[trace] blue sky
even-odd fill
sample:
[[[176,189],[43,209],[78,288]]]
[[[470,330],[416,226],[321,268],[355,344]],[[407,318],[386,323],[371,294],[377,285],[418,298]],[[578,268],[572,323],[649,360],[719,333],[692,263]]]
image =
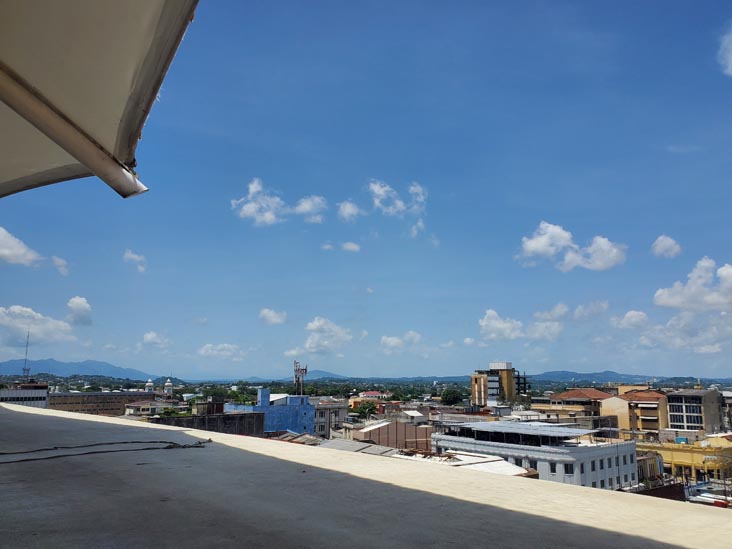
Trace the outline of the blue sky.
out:
[[[0,199],[0,360],[23,356],[26,327],[32,327],[30,358],[96,359],[149,372],[196,378],[289,375],[294,357],[314,368],[355,375],[450,375],[467,373],[493,360],[509,360],[530,374],[553,369],[622,371],[663,375],[732,376],[732,249],[730,242],[732,111],[732,11],[726,3],[647,2],[622,9],[596,2],[540,2],[515,5],[480,2],[316,2],[203,2],[171,67],[138,148],[139,174],[151,192],[126,202],[93,177]]]

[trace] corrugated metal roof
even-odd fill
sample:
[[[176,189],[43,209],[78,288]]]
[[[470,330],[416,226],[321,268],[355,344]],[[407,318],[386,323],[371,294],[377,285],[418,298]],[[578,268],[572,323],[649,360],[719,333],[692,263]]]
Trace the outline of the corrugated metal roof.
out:
[[[403,412],[407,415],[411,417],[425,417],[423,414],[417,411],[413,410],[404,410]]]
[[[459,426],[479,431],[541,436],[567,438],[575,438],[597,432],[599,430],[594,430],[564,427],[545,423],[533,422],[505,422],[497,421],[495,422],[477,422],[460,424]]]

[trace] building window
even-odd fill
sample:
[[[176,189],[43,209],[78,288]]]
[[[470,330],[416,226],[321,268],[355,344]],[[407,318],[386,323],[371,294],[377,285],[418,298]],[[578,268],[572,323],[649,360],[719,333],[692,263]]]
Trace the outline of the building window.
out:
[[[550,473],[552,474],[556,474],[556,463],[550,463]]]
[[[685,410],[686,414],[702,414],[702,411],[701,406],[697,405],[687,405]]]
[[[627,465],[627,455],[623,455],[623,465]]]
[[[567,475],[573,475],[574,473],[574,464],[570,463],[565,463],[564,466],[564,474]]]
[[[613,486],[613,480],[614,479],[610,478],[608,480],[609,487],[612,488]]]
[[[671,423],[682,424],[684,423],[684,417],[683,415],[675,414],[671,414],[670,417],[670,421]]]
[[[325,416],[325,412],[324,410],[320,410],[319,413],[319,418],[324,418]]]
[[[584,463],[580,463],[580,473],[583,474],[585,473],[585,470]]]
[[[617,468],[619,465],[619,456],[616,456],[615,459],[615,464]]]
[[[621,484],[620,480],[620,476],[618,475],[616,478],[616,482],[619,487]]]
[[[596,469],[596,464],[595,460],[592,460],[591,463],[591,471],[593,471],[593,473]]]
[[[635,458],[634,454],[630,454],[630,461],[631,465],[633,462],[634,464]]]
[[[529,468],[535,470],[537,470],[537,461],[535,460],[529,460]]]
[[[631,473],[631,478],[633,482],[636,480],[635,477],[635,473]]]
[[[612,466],[612,460],[611,458],[607,458],[607,463],[609,470]]]
[[[683,413],[683,405],[677,404],[673,404],[675,405],[669,405],[669,409],[670,413],[673,413],[678,414]]]
[[[600,486],[601,488],[605,488],[605,480],[601,480],[600,482]]]
[[[603,459],[599,459],[600,470],[604,470],[604,461]]]
[[[592,487],[595,488],[597,487],[597,483],[596,481],[592,481]]]
[[[320,432],[324,432],[325,430],[325,426],[324,424],[320,424],[319,426],[319,430]]]

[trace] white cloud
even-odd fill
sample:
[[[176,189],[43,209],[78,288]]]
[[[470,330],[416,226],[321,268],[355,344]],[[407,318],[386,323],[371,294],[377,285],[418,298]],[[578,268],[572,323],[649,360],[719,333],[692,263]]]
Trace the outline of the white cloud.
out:
[[[134,253],[131,249],[126,249],[123,255],[123,261],[126,263],[132,263],[136,265],[138,272],[143,273],[146,271],[146,260],[145,256]]]
[[[369,333],[368,331],[364,329],[361,332],[359,339],[362,340],[368,337]]]
[[[707,345],[701,345],[694,348],[694,352],[698,354],[713,354],[720,353],[722,349],[719,343]]]
[[[420,333],[413,330],[409,330],[402,336],[382,336],[380,340],[382,351],[386,354],[392,354],[403,349],[408,345],[413,347],[419,344],[422,340],[422,336]]]
[[[341,246],[342,250],[350,252],[359,252],[361,248],[359,244],[352,242],[344,242]]]
[[[164,336],[154,331],[149,331],[143,335],[142,345],[145,346],[155,347],[159,349],[167,349],[171,345],[171,341]]]
[[[567,272],[577,267],[581,267],[590,270],[599,271],[603,271],[624,263],[625,257],[626,246],[621,244],[615,243],[602,236],[595,236],[589,247],[572,249],[567,250],[563,261],[558,267],[562,272]]]
[[[380,181],[375,180],[370,183],[368,188],[371,194],[374,208],[380,211],[385,215],[391,216],[403,214],[408,208],[405,204],[399,197],[397,192],[389,185]]]
[[[448,341],[439,345],[442,348],[451,348],[455,346],[455,342],[452,340],[450,340]]]
[[[197,317],[193,319],[193,322],[198,325],[207,325],[209,321],[207,317]]]
[[[308,223],[322,223],[323,217],[321,213],[327,209],[327,202],[325,198],[321,196],[312,195],[301,199],[300,199],[292,211],[296,214],[304,216],[304,220]]]
[[[255,178],[248,184],[248,192],[246,196],[239,199],[231,199],[231,208],[236,211],[238,216],[243,219],[253,219],[255,226],[269,226],[283,221],[283,217],[286,213],[287,207],[282,199],[265,191],[261,179]]]
[[[622,329],[631,329],[638,328],[646,324],[648,320],[648,317],[646,313],[642,311],[632,310],[628,310],[623,317],[613,317],[611,320],[611,324],[616,327]]]
[[[470,346],[474,345],[475,341],[474,338],[468,337],[467,337],[463,339],[463,344],[466,346]]]
[[[569,310],[566,304],[559,302],[552,309],[548,311],[543,311],[535,312],[534,317],[538,320],[550,321],[551,320],[558,320],[562,318],[567,314]]]
[[[621,244],[615,243],[603,236],[595,236],[589,246],[581,247],[574,243],[572,233],[557,225],[542,221],[539,226],[531,237],[522,237],[522,258],[529,258],[536,257],[559,260],[554,266],[565,273],[577,267],[598,271],[607,270],[624,262],[626,246]]]
[[[426,203],[428,195],[426,189],[416,182],[412,182],[409,187],[408,191],[411,197],[411,202],[409,208],[410,212],[418,215],[424,212],[426,208]]]
[[[334,249],[333,245],[329,242],[326,242],[321,245],[321,250],[328,251],[330,251]]]
[[[85,297],[78,296],[70,298],[66,305],[70,311],[68,319],[71,324],[78,325],[92,325],[92,320],[91,316],[92,308]]]
[[[374,293],[374,289],[370,287],[367,287],[365,291],[369,294],[373,294]]]
[[[639,339],[639,343],[643,346],[652,348],[658,345],[677,351],[682,350],[691,351],[697,354],[715,354],[722,351],[722,344],[732,339],[732,317],[722,314],[700,319],[694,312],[684,311],[672,317],[666,324],[650,326]]]
[[[563,330],[563,324],[557,321],[538,321],[530,325],[527,331],[526,336],[527,338],[532,339],[552,341],[556,340]]]
[[[416,223],[410,227],[410,238],[417,238],[420,233],[424,232],[425,228],[424,220],[421,218],[416,221]]]
[[[208,358],[231,360],[237,362],[242,361],[245,357],[247,353],[238,346],[238,345],[225,343],[219,344],[209,344],[202,345],[197,351],[198,355]]]
[[[575,246],[573,242],[573,237],[570,232],[565,230],[560,226],[541,221],[539,226],[534,233],[531,238],[525,237],[522,238],[522,253],[524,257],[535,257],[552,258],[568,248]]]
[[[654,256],[659,257],[672,258],[678,256],[681,252],[681,246],[672,238],[664,234],[657,238],[652,245],[652,252]]]
[[[301,198],[294,207],[290,207],[278,196],[265,189],[260,179],[254,177],[247,187],[247,195],[241,198],[230,200],[231,207],[241,219],[251,219],[255,226],[270,226],[284,221],[286,216],[294,214],[303,216],[305,221],[309,223],[321,223],[323,219],[322,212],[327,209],[327,200],[321,196],[313,195]]]
[[[68,276],[69,274],[68,262],[64,259],[53,255],[51,259],[54,266],[57,270],[62,276]]]
[[[287,357],[298,357],[296,356],[303,354],[305,351],[301,348],[297,347],[292,349],[287,350],[282,354]]]
[[[25,346],[27,335],[30,329],[32,343],[49,343],[74,340],[75,338],[72,333],[72,327],[67,322],[51,318],[36,312],[32,308],[16,305],[5,308],[0,306],[0,328],[4,333],[3,339],[6,344],[12,346]]]
[[[523,337],[522,326],[524,325],[520,321],[508,318],[501,318],[499,314],[493,309],[487,309],[483,318],[479,320],[480,331],[484,338],[490,340],[511,340]]]
[[[585,305],[583,304],[576,307],[573,314],[574,320],[584,320],[603,313],[608,310],[609,306],[608,301],[593,301]]]
[[[723,73],[727,76],[732,77],[732,29],[731,29],[720,38],[720,43],[717,55],[717,60]]]
[[[354,221],[358,217],[362,215],[366,215],[366,212],[360,209],[357,204],[349,200],[347,200],[338,204],[338,210],[337,214],[339,218],[343,221],[350,222]]]
[[[717,269],[715,261],[705,255],[696,265],[689,275],[686,284],[679,281],[675,282],[670,288],[661,288],[656,291],[654,297],[654,304],[660,306],[699,311],[710,310],[728,311],[732,310],[732,265],[726,264]]]
[[[287,317],[287,313],[284,311],[278,312],[272,309],[266,308],[262,308],[259,313],[259,318],[263,320],[266,324],[273,325],[282,324],[286,321]]]
[[[307,338],[304,344],[305,351],[309,353],[320,353],[318,354],[330,353],[338,350],[344,345],[352,340],[352,336],[350,331],[338,325],[326,318],[318,316],[309,322],[305,328],[310,333]]]
[[[404,347],[404,343],[403,339],[397,336],[381,336],[380,343],[382,350],[385,354],[391,354],[398,350],[402,349]]]
[[[523,338],[541,340],[553,341],[559,336],[563,329],[562,323],[555,320],[543,320],[534,322],[525,330],[522,322],[518,320],[509,318],[502,318],[494,309],[487,309],[483,318],[479,320],[480,331],[482,336],[485,340],[513,340]]]
[[[0,226],[0,260],[13,264],[17,264],[27,266],[33,266],[43,259],[38,253],[30,248],[23,242],[11,234],[4,228]]]

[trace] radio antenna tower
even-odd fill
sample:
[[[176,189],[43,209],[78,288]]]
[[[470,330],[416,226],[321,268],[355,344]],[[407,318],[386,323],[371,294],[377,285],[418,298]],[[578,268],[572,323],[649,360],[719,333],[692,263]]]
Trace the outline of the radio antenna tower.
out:
[[[303,369],[301,366],[299,361],[295,360],[294,363],[294,383],[297,390],[299,384],[299,394],[302,396],[304,393],[304,378],[307,373],[307,364]]]
[[[24,364],[23,369],[23,375],[25,378],[26,382],[30,381],[29,380],[30,374],[30,367],[27,366],[28,352],[29,340],[30,330],[28,330],[27,335]]]

